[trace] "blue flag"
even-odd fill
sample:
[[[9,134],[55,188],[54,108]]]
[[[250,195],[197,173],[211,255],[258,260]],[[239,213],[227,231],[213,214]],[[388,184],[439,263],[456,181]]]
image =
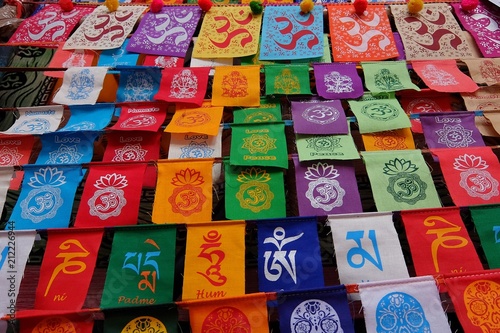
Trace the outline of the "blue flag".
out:
[[[83,177],[84,173],[80,166],[40,166],[30,165],[24,167],[25,171],[24,179],[19,197],[9,220],[16,230],[31,229],[65,228],[69,225],[74,198],[77,188]]]
[[[257,227],[258,231],[258,263],[259,291],[288,291],[304,289],[319,288],[324,286],[324,280],[316,218],[302,218],[293,218],[258,221]]]
[[[344,285],[341,285],[319,289],[294,292],[284,292],[278,293],[278,312],[281,332],[333,332],[354,333],[353,321],[349,307],[346,289]]]
[[[94,148],[94,141],[101,132],[89,131],[83,132],[62,132],[48,133],[41,136],[42,148],[35,164],[43,164],[47,165],[62,164],[79,164],[91,162]]]
[[[120,68],[120,76],[117,94],[117,102],[153,101],[156,94],[159,90],[161,78],[161,68],[152,67],[148,67],[144,69],[134,68]]]
[[[100,54],[97,66],[105,66],[109,67],[126,66],[136,66],[140,53],[133,53],[126,50],[129,41],[128,37],[124,42],[121,47],[112,49],[104,50]]]
[[[69,107],[71,115],[65,126],[56,132],[71,131],[98,131],[104,129],[111,121],[114,111],[114,104],[108,103],[100,103],[102,104],[88,105],[77,105]]]

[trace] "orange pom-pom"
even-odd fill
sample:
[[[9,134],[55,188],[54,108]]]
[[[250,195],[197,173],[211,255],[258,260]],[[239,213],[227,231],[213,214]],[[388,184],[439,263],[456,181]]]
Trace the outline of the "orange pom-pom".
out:
[[[475,9],[478,6],[479,2],[478,0],[462,0],[461,2],[461,6],[462,10],[467,11],[471,11]]]
[[[74,9],[74,5],[72,1],[73,0],[60,0],[59,2],[60,8],[61,6],[62,11],[67,12],[69,12],[73,10]]]
[[[306,14],[312,11],[314,7],[314,2],[311,0],[302,0],[300,3],[300,5],[301,13]]]
[[[368,5],[368,1],[366,0],[355,0],[353,4],[356,14],[360,16],[363,15],[366,10]]]
[[[211,0],[198,0],[198,4],[202,11],[207,12],[209,11],[213,4],[212,4]]]
[[[113,12],[117,10],[119,6],[119,1],[117,0],[106,0],[105,3],[106,7],[108,8],[109,12]]]
[[[409,0],[407,4],[408,10],[408,12],[412,14],[416,14],[420,12],[423,8],[424,6],[424,4],[423,0]]]
[[[161,11],[164,5],[163,0],[153,0],[150,6],[150,11],[153,13],[157,13]]]

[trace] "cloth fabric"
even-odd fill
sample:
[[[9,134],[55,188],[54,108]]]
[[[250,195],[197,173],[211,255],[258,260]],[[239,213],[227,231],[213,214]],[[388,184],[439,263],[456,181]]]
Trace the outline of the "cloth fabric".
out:
[[[218,133],[223,112],[223,107],[218,107],[206,105],[202,105],[200,108],[181,108],[177,107],[176,111],[171,120],[165,129],[165,132],[174,133],[190,133],[188,132],[210,135],[215,135]]]
[[[185,134],[178,133],[171,134],[168,156],[169,159],[174,159],[178,158],[182,159],[203,158],[218,158],[222,157],[222,128],[220,128],[219,132],[216,136],[211,136],[204,134],[185,133]]]
[[[360,157],[352,136],[350,133],[345,135],[296,135],[296,144],[299,161],[324,160],[352,160],[359,159]]]
[[[413,61],[412,64],[413,69],[428,87],[436,91],[445,92],[475,92],[478,88],[477,84],[468,76],[461,72],[458,68],[455,60],[434,60],[430,61]]]
[[[384,282],[368,282],[359,284],[359,292],[362,303],[367,333],[396,332],[412,331],[417,332],[435,332],[452,333],[447,318],[443,308],[436,283],[431,276],[424,276],[415,278]]]
[[[438,157],[441,169],[443,173],[444,179],[452,199],[456,206],[462,206],[477,205],[500,202],[499,182],[497,178],[500,173],[500,163],[490,147],[474,147],[470,148],[442,149],[431,150],[432,153]]]
[[[412,132],[410,128],[405,128],[403,129],[366,134],[362,134],[362,138],[365,150],[367,151],[390,150],[396,150],[415,149],[415,144],[413,138]]]
[[[425,5],[425,10],[420,11],[417,16],[410,13],[406,4],[396,5],[391,5],[390,7],[397,30],[400,35],[404,45],[407,60],[425,60],[473,58],[473,54],[468,42],[463,36],[460,26],[453,15],[448,4],[444,3],[430,3]],[[442,38],[445,34],[448,38]]]
[[[31,135],[21,135],[21,136],[6,138],[0,138],[0,166],[4,167],[22,165],[28,163],[31,155],[35,139],[35,137]],[[20,170],[11,172],[10,189],[19,190],[24,175],[24,171]]]
[[[88,104],[93,105],[96,103],[103,86],[104,79],[107,73],[108,67],[71,67],[66,70],[64,75],[63,84],[52,100],[53,103],[69,105],[77,105]]]
[[[141,304],[158,305],[172,303],[173,299],[174,272],[175,260],[176,228],[169,225],[167,226],[143,226],[116,228],[114,234],[110,257],[100,305],[101,309],[113,308],[136,307]],[[121,288],[116,288],[117,282],[126,280],[128,283]]]
[[[260,102],[260,106],[257,108],[246,108],[239,110],[233,110],[233,123],[250,123],[273,122],[278,122],[282,121],[281,109],[281,105],[278,100],[271,98],[262,98]]]
[[[467,111],[475,111],[479,110],[488,111],[494,111],[500,109],[500,86],[491,86],[481,87],[473,93],[461,93],[461,97],[463,98]]]
[[[183,67],[184,63],[184,58],[178,57],[163,56],[149,55],[145,54],[147,55],[144,55],[144,60],[142,64],[144,66],[154,66],[162,68],[170,68]]]
[[[315,6],[311,11],[304,15],[298,6],[280,6],[271,5],[266,7],[262,30],[262,39],[260,45],[260,52],[259,59],[264,60],[280,60],[303,59],[321,57],[324,51],[323,46],[323,6]]]
[[[36,291],[34,308],[46,310],[80,310],[84,304],[94,271],[98,252],[101,242],[104,230],[87,230],[63,229],[61,230],[48,230],[48,240],[45,249],[44,255],[40,269],[40,277]],[[75,279],[78,279],[78,288],[75,288],[74,283]]]
[[[121,46],[116,48],[101,51],[98,59],[97,66],[113,67],[122,66],[135,66],[137,63],[139,58],[139,54],[130,52],[125,49],[129,42],[129,39],[125,39],[125,40]]]
[[[89,173],[86,180],[77,214],[75,220],[75,227],[101,227],[127,225],[137,224],[137,219],[143,184],[143,178],[146,168],[146,164],[133,163],[135,164],[91,165],[89,168]]]
[[[71,164],[81,164],[90,162],[92,160],[94,149],[94,142],[100,133],[93,131],[87,131],[83,132],[80,131],[76,132],[58,132],[45,134],[40,137],[42,148],[38,155],[35,164],[44,165]]]
[[[417,275],[436,275],[457,272],[482,270],[483,267],[460,215],[459,207],[445,207],[447,208],[435,209],[406,211],[402,211],[401,214],[404,224],[407,237],[409,243],[415,269]]]
[[[229,159],[230,165],[243,166],[256,166],[288,168],[288,157],[284,123],[253,123],[251,124],[232,124],[231,145],[231,153]]]
[[[16,316],[19,320],[20,332],[24,333],[41,332],[54,329],[60,331],[66,330],[70,327],[74,332],[83,333],[92,333],[94,324],[93,313],[81,311],[79,312],[55,311],[25,310],[29,313]]]
[[[167,105],[160,103],[153,103],[142,103],[134,104],[134,103],[122,105],[120,114],[118,119],[114,125],[109,129],[120,131],[131,131],[138,130],[143,131],[158,132],[166,118],[167,112]]]
[[[316,64],[313,65],[316,88],[318,95],[326,99],[355,99],[363,95],[363,84],[361,79],[357,72],[356,65],[352,63]]]
[[[178,332],[178,312],[176,306],[167,306],[149,307],[140,307],[129,309],[121,309],[113,311],[112,310],[104,311],[105,320],[104,321],[104,332],[135,332],[143,330],[144,326],[154,328],[161,332],[176,333]]]
[[[198,106],[202,105],[207,90],[210,68],[208,67],[196,67],[184,68],[181,67],[177,68],[170,68],[162,70],[162,76],[158,92],[154,97],[155,99],[170,102],[193,104]]]
[[[215,70],[212,87],[212,105],[217,106],[239,106],[254,107],[260,105],[260,66],[218,66]]]
[[[200,19],[202,11],[201,8],[194,6],[164,6],[159,12],[155,13],[148,11],[142,18],[138,27],[130,39],[130,43],[127,47],[128,51],[144,54],[166,56],[185,57],[193,35]]]
[[[362,62],[361,65],[362,66],[365,80],[365,84],[368,90],[373,93],[388,92],[412,89],[420,92],[420,88],[413,83],[408,72],[406,61],[402,61],[378,62]]]
[[[462,59],[467,65],[471,78],[478,84],[487,84],[488,86],[498,84],[500,83],[500,59],[496,58],[491,59]]]
[[[100,103],[96,105],[75,105],[69,107],[70,113],[70,118],[63,128],[58,129],[58,132],[75,131],[101,131],[111,122],[115,109],[114,104],[109,103]]]
[[[297,134],[348,134],[349,132],[348,124],[345,113],[340,100],[326,101],[312,100],[310,101],[304,101],[300,102],[292,101],[291,106],[292,117],[294,122],[294,132]]]
[[[375,202],[378,211],[393,211],[410,209],[442,207],[430,172],[427,166],[420,150],[399,150],[397,151],[374,151],[361,153],[363,160],[365,163]]]
[[[120,77],[116,100],[120,102],[152,101],[160,88],[161,74],[161,68],[151,67],[144,69],[120,69]]]
[[[93,50],[63,50],[61,46],[65,43],[60,43],[54,54],[47,67],[49,70],[44,72],[44,75],[53,77],[58,78],[64,78],[64,71],[58,70],[50,71],[50,68],[59,68],[82,67],[88,67],[92,66],[93,61],[96,54]]]
[[[184,272],[184,280],[182,294],[182,300],[188,300],[225,299],[226,297],[239,296],[245,294],[245,221],[219,221],[217,222],[187,224],[186,249]]]
[[[258,265],[259,291],[286,291],[319,288],[324,286],[323,268],[321,259],[316,217],[306,218],[292,218],[262,221],[257,221],[258,243]]]
[[[83,49],[104,50],[117,48],[121,47],[127,37],[132,31],[137,21],[147,7],[142,5],[126,6],[119,6],[116,11],[110,12],[105,5],[100,5],[90,14],[70,37],[69,37],[62,48],[66,50],[71,49]]]
[[[266,95],[295,95],[300,94],[311,95],[308,65],[267,65],[264,67],[265,77],[265,89]]]
[[[198,38],[195,43],[192,55],[196,58],[229,58],[246,56],[255,54],[258,48],[260,29],[263,15],[253,15],[250,7],[218,6],[214,6],[211,10],[205,13]]]
[[[389,99],[370,100],[360,101],[348,100],[351,111],[355,114],[357,122],[359,126],[359,130],[361,134],[386,131],[412,127],[409,119],[402,108],[397,99],[393,98]]]
[[[28,107],[17,108],[19,116],[13,125],[7,130],[3,132],[3,134],[14,135],[24,134],[39,135],[56,131],[60,124],[63,116],[63,106],[57,105],[52,105],[48,106]]]
[[[356,214],[329,215],[327,224],[331,229],[340,282],[344,284],[354,284],[369,281],[379,281],[400,279],[409,277],[399,241],[392,219],[392,213],[364,213]]]
[[[282,218],[286,217],[286,213],[285,192],[283,180],[283,170],[274,168],[250,166],[246,167],[231,166],[227,160],[224,161],[225,171],[225,185],[226,193],[225,197],[226,217],[229,219],[242,219],[247,220],[269,218]]]
[[[472,112],[448,112],[444,113],[421,114],[420,118],[425,138],[426,143],[429,148],[461,148],[483,146],[485,145],[481,134],[475,125],[475,114]]]
[[[23,182],[20,195],[13,210],[9,221],[13,221],[16,230],[27,229],[67,228],[70,222],[71,212],[71,208],[74,202],[74,196],[84,174],[81,167],[73,166],[33,166],[24,166],[25,176]]]
[[[488,266],[491,269],[495,269],[500,268],[500,258],[498,255],[498,245],[500,242],[500,227],[497,222],[496,218],[500,212],[500,207],[497,205],[485,205],[481,206],[473,206],[469,207],[474,225],[479,237],[482,249],[483,249],[487,260]]]
[[[198,160],[192,160],[188,163],[182,160],[174,161],[163,160],[158,161],[158,174],[156,190],[153,207],[152,218],[153,223],[164,224],[162,223],[197,222],[211,221],[212,211],[212,173],[213,159],[200,159]]]

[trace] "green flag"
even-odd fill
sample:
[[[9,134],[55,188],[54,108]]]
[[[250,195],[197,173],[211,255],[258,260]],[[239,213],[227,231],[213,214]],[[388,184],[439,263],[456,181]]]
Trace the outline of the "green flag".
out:
[[[363,70],[365,80],[365,84],[368,90],[374,93],[399,91],[409,89],[420,91],[420,88],[413,83],[408,72],[406,61],[395,61],[385,62],[379,61],[381,62],[363,62],[361,63]]]
[[[261,101],[260,107],[256,108],[246,108],[239,110],[233,110],[233,123],[252,123],[271,122],[275,122],[282,121],[281,110],[281,105],[279,100],[270,98],[262,98]]]
[[[283,172],[281,169],[275,168],[248,166],[250,167],[241,167],[231,166],[226,159],[225,164],[225,184],[226,192],[225,198],[226,216],[228,219],[241,220],[272,218],[281,218],[286,217],[286,209]]]
[[[287,146],[284,128],[284,123],[253,123],[251,124],[234,124],[231,126],[232,130],[231,140],[230,165],[248,166],[247,165],[257,166],[278,167],[288,169],[288,159]]]
[[[175,261],[176,229],[175,225],[156,225],[152,226],[119,227],[115,228],[114,238],[101,301],[100,307],[104,309],[115,308],[159,305],[173,302],[173,285]]]
[[[291,95],[302,94],[311,95],[309,72],[309,66],[305,64],[295,64],[293,65],[268,65],[264,66],[266,90],[266,95]]]
[[[178,314],[177,309],[175,305],[168,305],[168,306],[140,308],[136,308],[104,311],[105,318],[104,323],[104,333],[174,333],[178,332],[177,328]]]
[[[355,115],[359,126],[360,133],[362,134],[386,131],[411,127],[410,121],[404,110],[396,99],[376,99],[378,100],[357,101],[349,100],[348,102],[352,111]]]
[[[429,170],[422,155],[420,150],[394,150],[392,151],[384,151],[360,152],[365,163],[375,202],[378,211],[396,211],[409,209],[430,208],[442,207]]]
[[[302,135],[296,134],[296,143],[299,161],[318,160],[322,159],[339,160],[351,160],[360,158],[358,151],[351,134],[343,135]]]
[[[481,245],[485,253],[488,264],[490,269],[500,268],[500,256],[497,254],[500,249],[500,205],[485,205],[483,206],[473,206],[469,207],[473,221],[480,239]]]

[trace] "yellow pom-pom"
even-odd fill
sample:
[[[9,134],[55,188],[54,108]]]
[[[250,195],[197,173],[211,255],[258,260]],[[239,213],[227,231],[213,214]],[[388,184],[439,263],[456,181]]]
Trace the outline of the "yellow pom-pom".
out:
[[[105,3],[106,6],[110,12],[113,12],[117,10],[119,6],[119,1],[117,0],[106,0]]]
[[[423,9],[424,5],[424,4],[423,0],[409,0],[407,4],[408,8],[408,12],[412,14],[416,14],[420,12]]]
[[[302,13],[306,14],[312,11],[314,7],[314,2],[311,0],[303,0],[300,2],[300,6],[301,12]]]

